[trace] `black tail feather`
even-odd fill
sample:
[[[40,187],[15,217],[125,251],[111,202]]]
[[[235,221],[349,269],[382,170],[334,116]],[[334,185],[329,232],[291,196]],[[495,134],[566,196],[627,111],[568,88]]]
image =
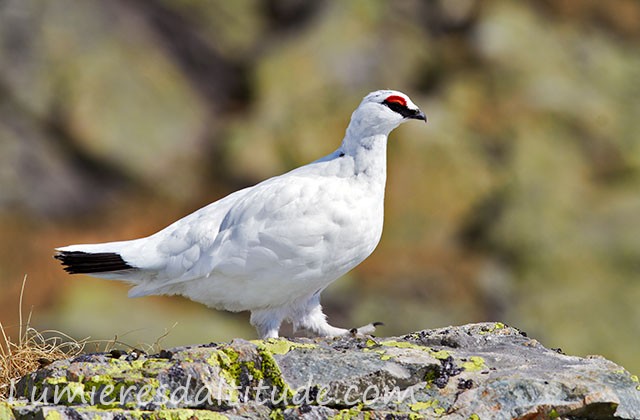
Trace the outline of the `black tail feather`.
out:
[[[61,261],[65,271],[71,274],[84,274],[110,272],[135,269],[136,268],[126,263],[118,253],[90,253],[78,251],[60,251],[53,257]]]

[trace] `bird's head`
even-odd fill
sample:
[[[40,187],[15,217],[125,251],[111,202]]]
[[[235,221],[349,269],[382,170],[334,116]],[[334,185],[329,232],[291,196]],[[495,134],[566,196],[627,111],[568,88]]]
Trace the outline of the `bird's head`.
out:
[[[350,137],[362,138],[377,135],[387,135],[395,128],[401,124],[411,119],[422,120],[426,122],[426,116],[411,100],[407,95],[398,91],[390,90],[380,90],[371,93],[366,96],[352,115],[351,122],[347,132]]]

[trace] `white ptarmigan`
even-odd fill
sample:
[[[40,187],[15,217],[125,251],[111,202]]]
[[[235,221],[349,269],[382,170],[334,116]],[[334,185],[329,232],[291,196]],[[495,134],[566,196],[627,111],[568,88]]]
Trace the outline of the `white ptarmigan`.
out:
[[[296,330],[304,330],[308,335],[331,336],[347,334],[350,330],[329,326],[320,304],[320,293],[331,283],[358,265],[371,254],[379,242],[383,227],[387,137],[392,130],[409,119],[426,120],[425,114],[403,93],[391,90],[380,90],[367,95],[354,112],[341,145],[335,152],[314,162],[231,194],[190,214],[151,236],[133,240],[95,244],[74,245],[58,248],[55,257],[61,261],[67,272],[126,281],[134,285],[128,297],[152,295],[180,295],[214,308],[232,311],[251,311],[250,321],[261,338],[277,337],[281,323],[288,319]],[[356,329],[360,333],[373,333],[375,323]]]

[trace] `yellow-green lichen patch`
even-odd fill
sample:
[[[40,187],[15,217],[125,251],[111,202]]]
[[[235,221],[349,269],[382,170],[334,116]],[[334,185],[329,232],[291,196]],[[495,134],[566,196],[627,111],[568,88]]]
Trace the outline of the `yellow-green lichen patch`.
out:
[[[435,358],[439,360],[444,360],[448,359],[451,356],[449,351],[443,350],[438,350],[438,351],[431,349],[430,354]]]
[[[472,414],[468,417],[468,420],[481,420],[480,416],[477,414],[474,413]]]
[[[272,385],[278,388],[280,392],[280,396],[276,399],[285,399],[290,402],[294,395],[293,391],[289,386],[284,379],[281,371],[272,353],[258,345],[258,350],[261,360],[261,371],[264,379],[268,379]]]
[[[171,368],[175,364],[165,359],[158,359],[152,358],[144,361],[142,365],[142,373],[144,377],[152,376],[156,376],[161,373]]]
[[[214,350],[206,361],[209,365],[218,367],[220,377],[229,385],[228,392],[229,401],[236,402],[239,400],[239,394],[236,388],[239,382],[239,378],[242,370],[241,363],[238,361],[239,357],[238,353],[229,347],[226,347]]]
[[[425,410],[434,406],[434,401],[437,405],[437,400],[428,400],[430,401],[418,402],[409,405],[409,408],[413,411],[421,411]]]
[[[269,416],[270,419],[273,420],[284,420],[285,418],[283,413],[281,409],[277,408],[276,408],[272,410]]]
[[[464,362],[463,362],[461,366],[466,370],[464,371],[473,372],[482,370],[486,368],[485,361],[482,357],[478,356],[470,356],[468,361]]]
[[[496,323],[490,326],[483,326],[479,334],[482,335],[493,333],[496,331],[505,329],[507,327],[504,323],[500,322],[496,322]]]
[[[229,347],[225,347],[213,351],[207,360],[207,363],[212,366],[217,366],[221,368],[223,377],[231,384],[235,382],[240,372],[240,367],[238,363],[239,356],[238,353]]]
[[[151,413],[151,419],[164,420],[191,420],[195,419],[204,420],[225,420],[229,418],[221,413],[205,410],[183,409],[174,409],[170,410],[166,409],[157,411]]]
[[[435,366],[428,369],[425,375],[424,380],[426,383],[426,388],[429,389],[440,375],[440,368]]]
[[[348,420],[357,418],[361,418],[366,420],[371,418],[371,412],[364,409],[364,404],[361,403],[351,408],[346,408],[338,411],[334,416],[330,417],[330,419],[335,420]]]
[[[409,408],[413,411],[418,412],[422,412],[426,410],[430,410],[434,416],[439,416],[443,415],[446,411],[443,407],[440,406],[440,402],[436,399],[431,400],[409,404]]]
[[[43,380],[43,384],[50,385],[56,385],[65,384],[68,382],[66,378],[67,377],[48,377]]]
[[[431,350],[427,347],[426,347],[411,343],[407,342],[403,342],[390,340],[388,341],[383,341],[379,343],[382,346],[401,348],[407,348],[425,350]]]
[[[87,417],[102,418],[106,417],[105,414],[109,414],[116,418],[122,417],[122,418],[146,420],[189,420],[193,419],[206,420],[225,420],[229,417],[215,411],[183,408],[175,409],[162,409],[154,411],[115,409],[110,409],[104,410],[91,407],[76,407],[75,409],[79,414],[83,414]]]
[[[264,340],[252,340],[251,342],[256,345],[260,348],[269,352],[272,354],[282,355],[287,353],[292,350],[302,348],[312,349],[318,347],[314,344],[308,343],[296,343],[291,341],[284,338],[272,338]]]
[[[42,396],[36,397],[51,399],[62,404],[66,404],[83,403],[87,400],[84,385],[78,382],[70,382],[64,377],[48,377],[43,380],[41,384],[33,384]]]
[[[0,419],[13,420],[15,419],[11,405],[9,403],[0,401]]]
[[[281,345],[274,340],[270,343],[266,344],[261,340],[254,340],[258,343],[256,349],[259,359],[253,360],[241,361],[238,353],[230,347],[225,347],[218,349],[212,353],[208,360],[209,365],[219,366],[220,370],[220,376],[229,384],[236,387],[241,383],[241,375],[248,374],[251,380],[264,381],[278,390],[278,395],[274,395],[275,399],[281,401],[290,401],[294,394],[282,376],[281,371],[274,357],[274,354],[284,354],[291,349],[297,346],[309,347],[313,345],[297,344],[284,339],[286,345]],[[233,401],[237,401],[239,397],[238,389],[232,388],[230,398]]]
[[[101,408],[109,409],[123,406],[127,408],[136,408],[138,401],[152,401],[156,395],[160,385],[159,380],[153,375],[143,369],[144,361],[140,360],[135,366],[131,365],[118,363],[112,373],[95,374],[87,377],[82,385],[84,389],[84,401]]]
[[[445,360],[450,357],[450,352],[443,350],[435,350],[429,347],[402,341],[396,341],[390,340],[388,341],[383,341],[379,343],[380,346],[391,347],[406,349],[414,349],[428,353],[431,356],[437,359],[441,360]]]
[[[63,420],[63,418],[59,411],[55,410],[47,410],[44,414],[44,419],[47,420]]]
[[[385,360],[390,360],[393,356],[386,354],[386,351],[382,349],[363,348],[363,352],[371,352],[380,355],[380,360],[387,361]]]

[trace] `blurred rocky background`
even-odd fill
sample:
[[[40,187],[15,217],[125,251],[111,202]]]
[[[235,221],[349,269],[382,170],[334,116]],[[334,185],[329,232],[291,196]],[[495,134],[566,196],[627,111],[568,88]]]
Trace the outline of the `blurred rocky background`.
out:
[[[17,333],[20,284],[28,274],[23,311],[33,310],[32,324],[41,329],[59,329],[77,338],[114,339],[136,346],[161,339],[164,346],[255,337],[246,314],[219,313],[177,297],[126,298],[126,285],[66,274],[51,257],[54,246],[146,236],[188,213],[235,190],[321,157],[338,147],[352,111],[367,92],[388,87],[405,91],[429,115],[429,125],[408,124],[395,131],[390,140],[385,232],[377,250],[364,264],[326,290],[322,300],[334,325],[351,326],[378,320],[386,322],[380,335],[493,319],[524,329],[547,345],[576,354],[602,354],[636,372],[640,371],[640,13],[638,0],[471,1],[283,0],[200,1],[196,0],[0,0],[0,322]]]

